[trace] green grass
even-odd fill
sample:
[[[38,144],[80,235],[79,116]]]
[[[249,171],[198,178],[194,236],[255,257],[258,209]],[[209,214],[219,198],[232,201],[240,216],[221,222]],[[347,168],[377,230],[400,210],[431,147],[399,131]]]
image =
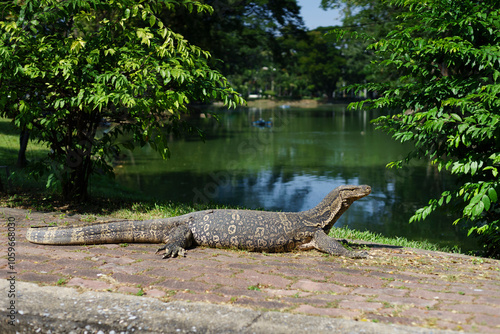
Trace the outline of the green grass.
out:
[[[0,157],[1,165],[7,165],[12,166],[16,164],[19,145],[19,133],[12,123],[10,119],[0,117]],[[38,159],[46,155],[49,151],[49,150],[46,144],[42,144],[35,141],[30,141],[27,152],[27,159],[30,160]]]
[[[44,189],[44,187],[46,180],[35,180],[29,177],[29,173],[16,167],[17,159],[19,148],[19,131],[17,130],[9,119],[0,117],[0,165],[4,166],[8,166],[8,175],[6,169],[2,168],[0,170],[0,177],[4,186],[7,187],[7,177],[9,177],[10,183],[14,188],[15,191],[21,188],[33,191]],[[41,159],[49,153],[49,150],[46,144],[39,143],[35,141],[29,141],[28,148],[26,154],[28,161],[35,161]],[[12,188],[10,192],[14,192]]]
[[[361,240],[365,242],[370,243],[389,245],[403,247],[423,249],[433,251],[439,251],[457,253],[461,253],[461,249],[437,245],[427,241],[421,241],[409,240],[403,237],[386,237],[377,233],[366,231],[359,231],[351,229],[347,227],[342,227],[340,228],[335,228],[330,231],[330,236],[339,239]]]
[[[43,176],[38,179],[31,178],[29,170],[20,169],[16,167],[19,144],[19,132],[8,118],[0,118],[0,166],[8,166],[8,175],[6,169],[0,167],[0,178],[5,188],[11,193],[42,193],[47,196],[51,196],[60,192],[60,185],[56,185],[53,189],[46,190],[47,176]],[[112,178],[100,175],[92,175],[89,184],[91,196],[96,196],[127,199],[138,198],[142,196],[134,192],[119,186]],[[30,140],[26,153],[27,161],[32,162],[39,161],[47,156],[50,151],[47,145]],[[9,177],[9,182],[6,181]]]

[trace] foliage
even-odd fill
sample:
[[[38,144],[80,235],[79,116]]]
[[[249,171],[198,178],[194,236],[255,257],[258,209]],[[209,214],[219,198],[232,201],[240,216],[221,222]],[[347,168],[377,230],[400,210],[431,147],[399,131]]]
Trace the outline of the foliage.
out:
[[[300,14],[300,8],[295,0],[264,0],[254,1],[244,0],[240,1],[224,0],[220,1],[206,0],[203,2],[214,7],[215,14],[207,17],[185,11],[172,14],[165,14],[166,22],[175,30],[180,32],[189,40],[211,52],[218,61],[214,64],[231,82],[242,93],[248,95],[254,93],[270,96],[299,97],[305,95],[330,95],[335,88],[344,61],[340,56],[340,51],[330,38],[322,35],[325,31],[306,32]]]
[[[415,0],[395,0],[390,4],[402,7],[401,23],[383,39],[370,46],[381,60],[379,64],[387,71],[399,74],[399,79],[388,83],[360,85],[357,90],[367,88],[379,93],[380,97],[368,101],[372,108],[386,108],[397,111],[397,115],[380,117],[376,121],[381,129],[392,134],[393,138],[402,142],[412,142],[416,147],[405,159],[388,164],[392,167],[399,167],[415,158],[429,158],[439,170],[448,170],[459,177],[461,183],[455,188],[444,191],[439,199],[432,199],[426,207],[417,210],[411,221],[424,219],[439,207],[452,204],[461,214],[454,224],[461,222],[469,223],[469,233],[481,237],[489,256],[500,256],[500,208],[498,199],[500,158],[500,6],[496,0],[465,1],[431,0],[423,2]],[[363,101],[353,106],[360,107],[367,101]]]
[[[214,64],[243,95],[259,93],[262,97],[267,90],[269,96],[298,98],[307,95],[331,95],[339,78],[340,71],[348,71],[344,66],[345,61],[338,46],[327,36],[322,36],[326,30],[305,31],[300,14],[300,8],[295,0],[262,0],[256,1],[242,0],[238,1],[228,0],[204,0],[203,2],[214,7],[214,15],[209,16],[183,11],[162,14],[169,27],[183,34],[187,39],[209,51],[217,60]]]
[[[344,16],[342,30],[342,53],[347,61],[341,78],[342,82],[348,85],[365,82],[380,82],[390,80],[392,73],[384,72],[371,64],[375,60],[375,56],[372,50],[367,50],[368,45],[386,36],[388,32],[392,30],[396,24],[399,11],[397,7],[389,5],[386,0],[321,0],[321,8],[338,8],[343,12]]]
[[[193,43],[209,51],[217,61],[216,66],[225,76],[236,76],[243,75],[245,71],[259,69],[265,66],[271,67],[269,60],[270,56],[276,53],[276,39],[281,36],[299,33],[304,26],[300,15],[300,8],[295,0],[260,0],[256,1],[242,0],[237,1],[231,0],[205,0],[201,2],[214,7],[214,14],[209,16],[190,12],[186,10],[181,10],[174,13],[170,12],[163,14],[168,25],[174,30],[180,33]]]
[[[267,60],[261,68],[247,69],[243,74],[231,76],[237,86],[243,91],[251,93],[259,92],[282,97],[298,98],[304,96],[326,96],[331,97],[336,89],[342,70],[344,70],[345,58],[341,56],[341,51],[331,36],[325,35],[329,28],[317,28],[317,29],[299,34],[290,34],[281,36],[276,39],[275,52],[267,54]]]
[[[0,115],[11,117],[18,128],[29,130],[32,138],[49,143],[51,150],[49,166],[52,172],[48,182],[61,181],[65,198],[86,198],[88,178],[92,171],[113,171],[105,158],[120,151],[114,140],[123,130],[131,133],[136,141],[142,145],[149,144],[165,158],[169,156],[167,141],[169,133],[184,130],[181,115],[187,112],[187,105],[192,102],[208,102],[220,98],[230,107],[243,102],[229,86],[225,77],[208,66],[209,53],[191,44],[181,35],[168,28],[158,16],[163,10],[174,11],[180,7],[200,13],[212,13],[212,7],[190,0],[173,1],[133,0],[108,1],[100,0],[27,0],[29,1],[4,3],[0,21]],[[97,128],[102,121],[120,125],[108,129],[98,135]],[[134,143],[125,143],[126,148],[133,148]]]
[[[319,28],[308,33],[309,40],[307,44],[303,42],[299,44],[300,55],[299,62],[302,70],[306,75],[314,86],[315,90],[325,93],[328,97],[332,97],[337,85],[341,72],[345,67],[345,58],[341,56],[341,52],[331,37],[332,36],[326,35],[328,28]]]
[[[286,68],[293,75],[301,77],[306,84],[308,93],[314,95],[320,96],[323,94],[332,97],[342,72],[345,68],[345,58],[341,55],[341,51],[332,36],[326,34],[330,28],[323,28],[321,27],[309,32],[303,38],[298,40],[294,38],[284,38],[280,40],[282,48],[289,51],[289,57]]]

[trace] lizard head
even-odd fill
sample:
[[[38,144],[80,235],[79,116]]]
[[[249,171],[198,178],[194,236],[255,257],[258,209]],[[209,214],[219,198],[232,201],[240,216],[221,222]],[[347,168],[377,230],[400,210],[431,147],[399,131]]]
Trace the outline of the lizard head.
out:
[[[322,229],[328,232],[330,229],[340,217],[349,207],[353,202],[370,194],[371,190],[371,187],[367,185],[344,185],[338,187],[333,190],[314,208],[306,212],[306,215],[315,220]]]
[[[366,196],[370,194],[371,192],[371,187],[367,185],[356,185],[358,186],[350,185],[344,185],[346,186],[341,186],[337,188],[340,194],[339,195],[345,200],[351,201],[350,203],[354,202],[356,200]]]

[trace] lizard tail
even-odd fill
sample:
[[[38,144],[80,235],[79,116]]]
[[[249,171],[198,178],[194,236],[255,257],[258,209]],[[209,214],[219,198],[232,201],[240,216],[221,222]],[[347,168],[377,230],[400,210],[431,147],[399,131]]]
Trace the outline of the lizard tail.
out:
[[[52,227],[48,226],[38,227],[32,227],[27,230],[26,239],[31,242],[39,244],[62,245],[105,244],[106,243],[130,243],[134,242],[155,243],[161,243],[165,238],[165,234],[161,233],[161,229],[153,228],[155,222],[149,221],[121,221],[117,222],[94,223],[82,226],[74,226]]]

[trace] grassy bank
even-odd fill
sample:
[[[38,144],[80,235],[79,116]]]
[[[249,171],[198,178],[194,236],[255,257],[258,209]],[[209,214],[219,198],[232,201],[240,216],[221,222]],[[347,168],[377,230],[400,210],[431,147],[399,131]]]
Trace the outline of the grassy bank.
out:
[[[31,190],[41,189],[44,184],[44,180],[35,180],[29,177],[29,173],[19,169],[16,166],[19,149],[19,132],[13,125],[11,120],[6,118],[0,118],[0,166],[5,166],[9,169],[4,168],[0,168],[0,179],[7,191],[12,192],[16,191],[20,188],[25,189],[33,189]],[[36,161],[47,155],[49,151],[47,145],[30,140],[26,154],[27,161]]]
[[[201,205],[186,203],[174,203],[166,201],[159,201],[120,186],[111,179],[100,176],[93,176],[91,183],[92,200],[87,203],[70,203],[62,201],[57,188],[49,190],[45,189],[45,179],[34,180],[28,177],[28,172],[15,168],[19,143],[18,133],[8,119],[0,119],[0,165],[8,165],[11,173],[11,185],[7,186],[5,171],[0,169],[0,176],[8,192],[0,195],[0,206],[23,208],[32,210],[61,212],[63,214],[82,214],[84,220],[89,222],[96,221],[106,218],[131,219],[146,219],[176,216],[199,210],[230,207],[215,204]],[[344,239],[361,240],[370,243],[379,243],[397,246],[449,252],[453,250],[427,242],[413,241],[402,238],[388,238],[376,233],[366,232],[361,232],[345,228],[332,229],[331,235],[336,238]],[[27,153],[28,160],[34,161],[47,154],[48,148],[44,145],[30,141]]]
[[[12,121],[9,119],[0,117],[0,165],[14,166],[17,161],[17,156],[19,148],[19,133],[16,128],[12,125]],[[36,160],[47,154],[49,150],[47,145],[31,141],[30,142],[27,152],[27,160]]]

